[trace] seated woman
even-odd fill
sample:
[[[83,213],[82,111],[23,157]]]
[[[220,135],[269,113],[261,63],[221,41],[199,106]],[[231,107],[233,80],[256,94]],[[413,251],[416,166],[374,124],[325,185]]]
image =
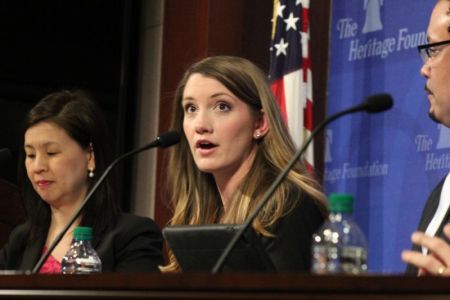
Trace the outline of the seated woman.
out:
[[[242,224],[261,199],[271,184],[295,153],[295,147],[262,71],[249,61],[238,57],[218,56],[205,59],[191,66],[184,75],[176,91],[172,124],[172,128],[184,133],[179,144],[171,149],[169,165],[169,187],[174,207],[174,213],[170,225],[227,223]],[[259,235],[277,271],[309,271],[312,234],[319,228],[327,214],[325,198],[318,183],[307,172],[303,163],[299,161],[285,179],[253,223],[253,228]],[[162,271],[181,271],[176,259],[170,252],[170,263]]]
[[[107,151],[110,147],[107,142],[107,126],[98,108],[88,95],[80,91],[63,91],[50,94],[37,103],[27,115],[24,130],[23,164],[19,171],[20,185],[28,216],[28,221],[14,229],[7,243],[0,251],[0,268],[11,270],[31,270],[83,201],[96,180],[105,170],[109,161]],[[121,212],[114,195],[111,177],[107,177],[87,204],[78,218],[55,248],[40,270],[40,273],[61,273],[60,262],[70,247],[73,236],[73,230],[77,225],[93,227],[93,244],[102,262],[102,271],[158,271],[158,266],[163,262],[162,251],[162,237],[159,229],[152,220]]]

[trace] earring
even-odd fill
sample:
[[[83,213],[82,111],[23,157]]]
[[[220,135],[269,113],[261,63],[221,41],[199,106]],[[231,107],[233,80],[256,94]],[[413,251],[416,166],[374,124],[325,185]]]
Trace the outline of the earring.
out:
[[[261,135],[260,132],[257,132],[255,136],[257,139],[260,138]]]
[[[89,170],[88,175],[89,178],[94,178],[95,176],[94,169],[87,169]]]

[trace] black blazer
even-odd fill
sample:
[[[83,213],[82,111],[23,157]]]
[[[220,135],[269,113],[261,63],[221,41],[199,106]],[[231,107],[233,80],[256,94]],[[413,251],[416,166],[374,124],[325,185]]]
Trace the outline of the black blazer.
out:
[[[427,200],[422,213],[417,230],[424,232],[427,228],[433,217],[436,211],[439,204],[442,188],[446,178],[446,175],[441,181],[434,189]],[[444,225],[450,222],[450,210],[447,210],[446,214],[435,235],[444,239],[448,241],[443,232]],[[418,271],[418,268],[408,263],[406,270],[406,275],[417,275]],[[413,245],[412,250],[421,252],[421,246]]]
[[[314,200],[305,194],[301,197],[299,192],[292,195],[290,201],[299,201],[293,210],[279,220],[269,231],[275,234],[275,237],[264,237],[262,241],[275,267],[277,272],[309,272],[311,263],[311,250],[312,236],[324,222],[324,218]]]
[[[151,219],[137,216],[130,214],[123,213],[120,214],[115,226],[104,235],[100,237],[94,237],[92,242],[102,262],[102,272],[109,272],[120,271],[129,272],[147,272],[158,271],[158,265],[163,265],[162,246],[162,238],[161,231]],[[13,230],[6,245],[0,251],[0,269],[11,270],[32,270],[42,253],[46,237],[42,237],[37,243],[31,245],[27,245],[27,234],[25,225],[20,225]]]

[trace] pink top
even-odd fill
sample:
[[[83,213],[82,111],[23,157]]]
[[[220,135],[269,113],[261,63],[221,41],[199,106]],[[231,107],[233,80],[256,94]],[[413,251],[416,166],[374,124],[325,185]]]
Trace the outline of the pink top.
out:
[[[61,273],[61,263],[55,259],[52,255],[50,255],[42,266],[39,272],[41,274]],[[47,248],[48,247],[44,246],[42,253],[45,253],[47,249]]]

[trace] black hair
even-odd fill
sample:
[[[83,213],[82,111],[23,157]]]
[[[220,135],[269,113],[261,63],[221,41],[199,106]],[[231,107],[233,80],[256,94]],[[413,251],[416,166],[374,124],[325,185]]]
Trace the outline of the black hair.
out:
[[[107,124],[99,108],[89,94],[81,90],[69,91],[65,90],[47,95],[36,104],[29,112],[25,120],[23,128],[23,137],[29,128],[41,122],[48,122],[56,125],[63,129],[66,133],[84,149],[93,148],[95,160],[95,174],[102,174],[110,161]],[[23,147],[20,153],[18,178],[19,186],[24,201],[28,216],[29,241],[32,243],[47,235],[51,220],[50,206],[44,201],[40,197],[34,189],[27,175],[24,163],[25,153]],[[101,235],[117,219],[120,209],[112,191],[113,177],[107,177],[87,204],[81,215],[81,224],[85,226],[92,226],[95,236]],[[95,179],[89,179],[86,175],[88,182],[88,190],[95,184]]]

